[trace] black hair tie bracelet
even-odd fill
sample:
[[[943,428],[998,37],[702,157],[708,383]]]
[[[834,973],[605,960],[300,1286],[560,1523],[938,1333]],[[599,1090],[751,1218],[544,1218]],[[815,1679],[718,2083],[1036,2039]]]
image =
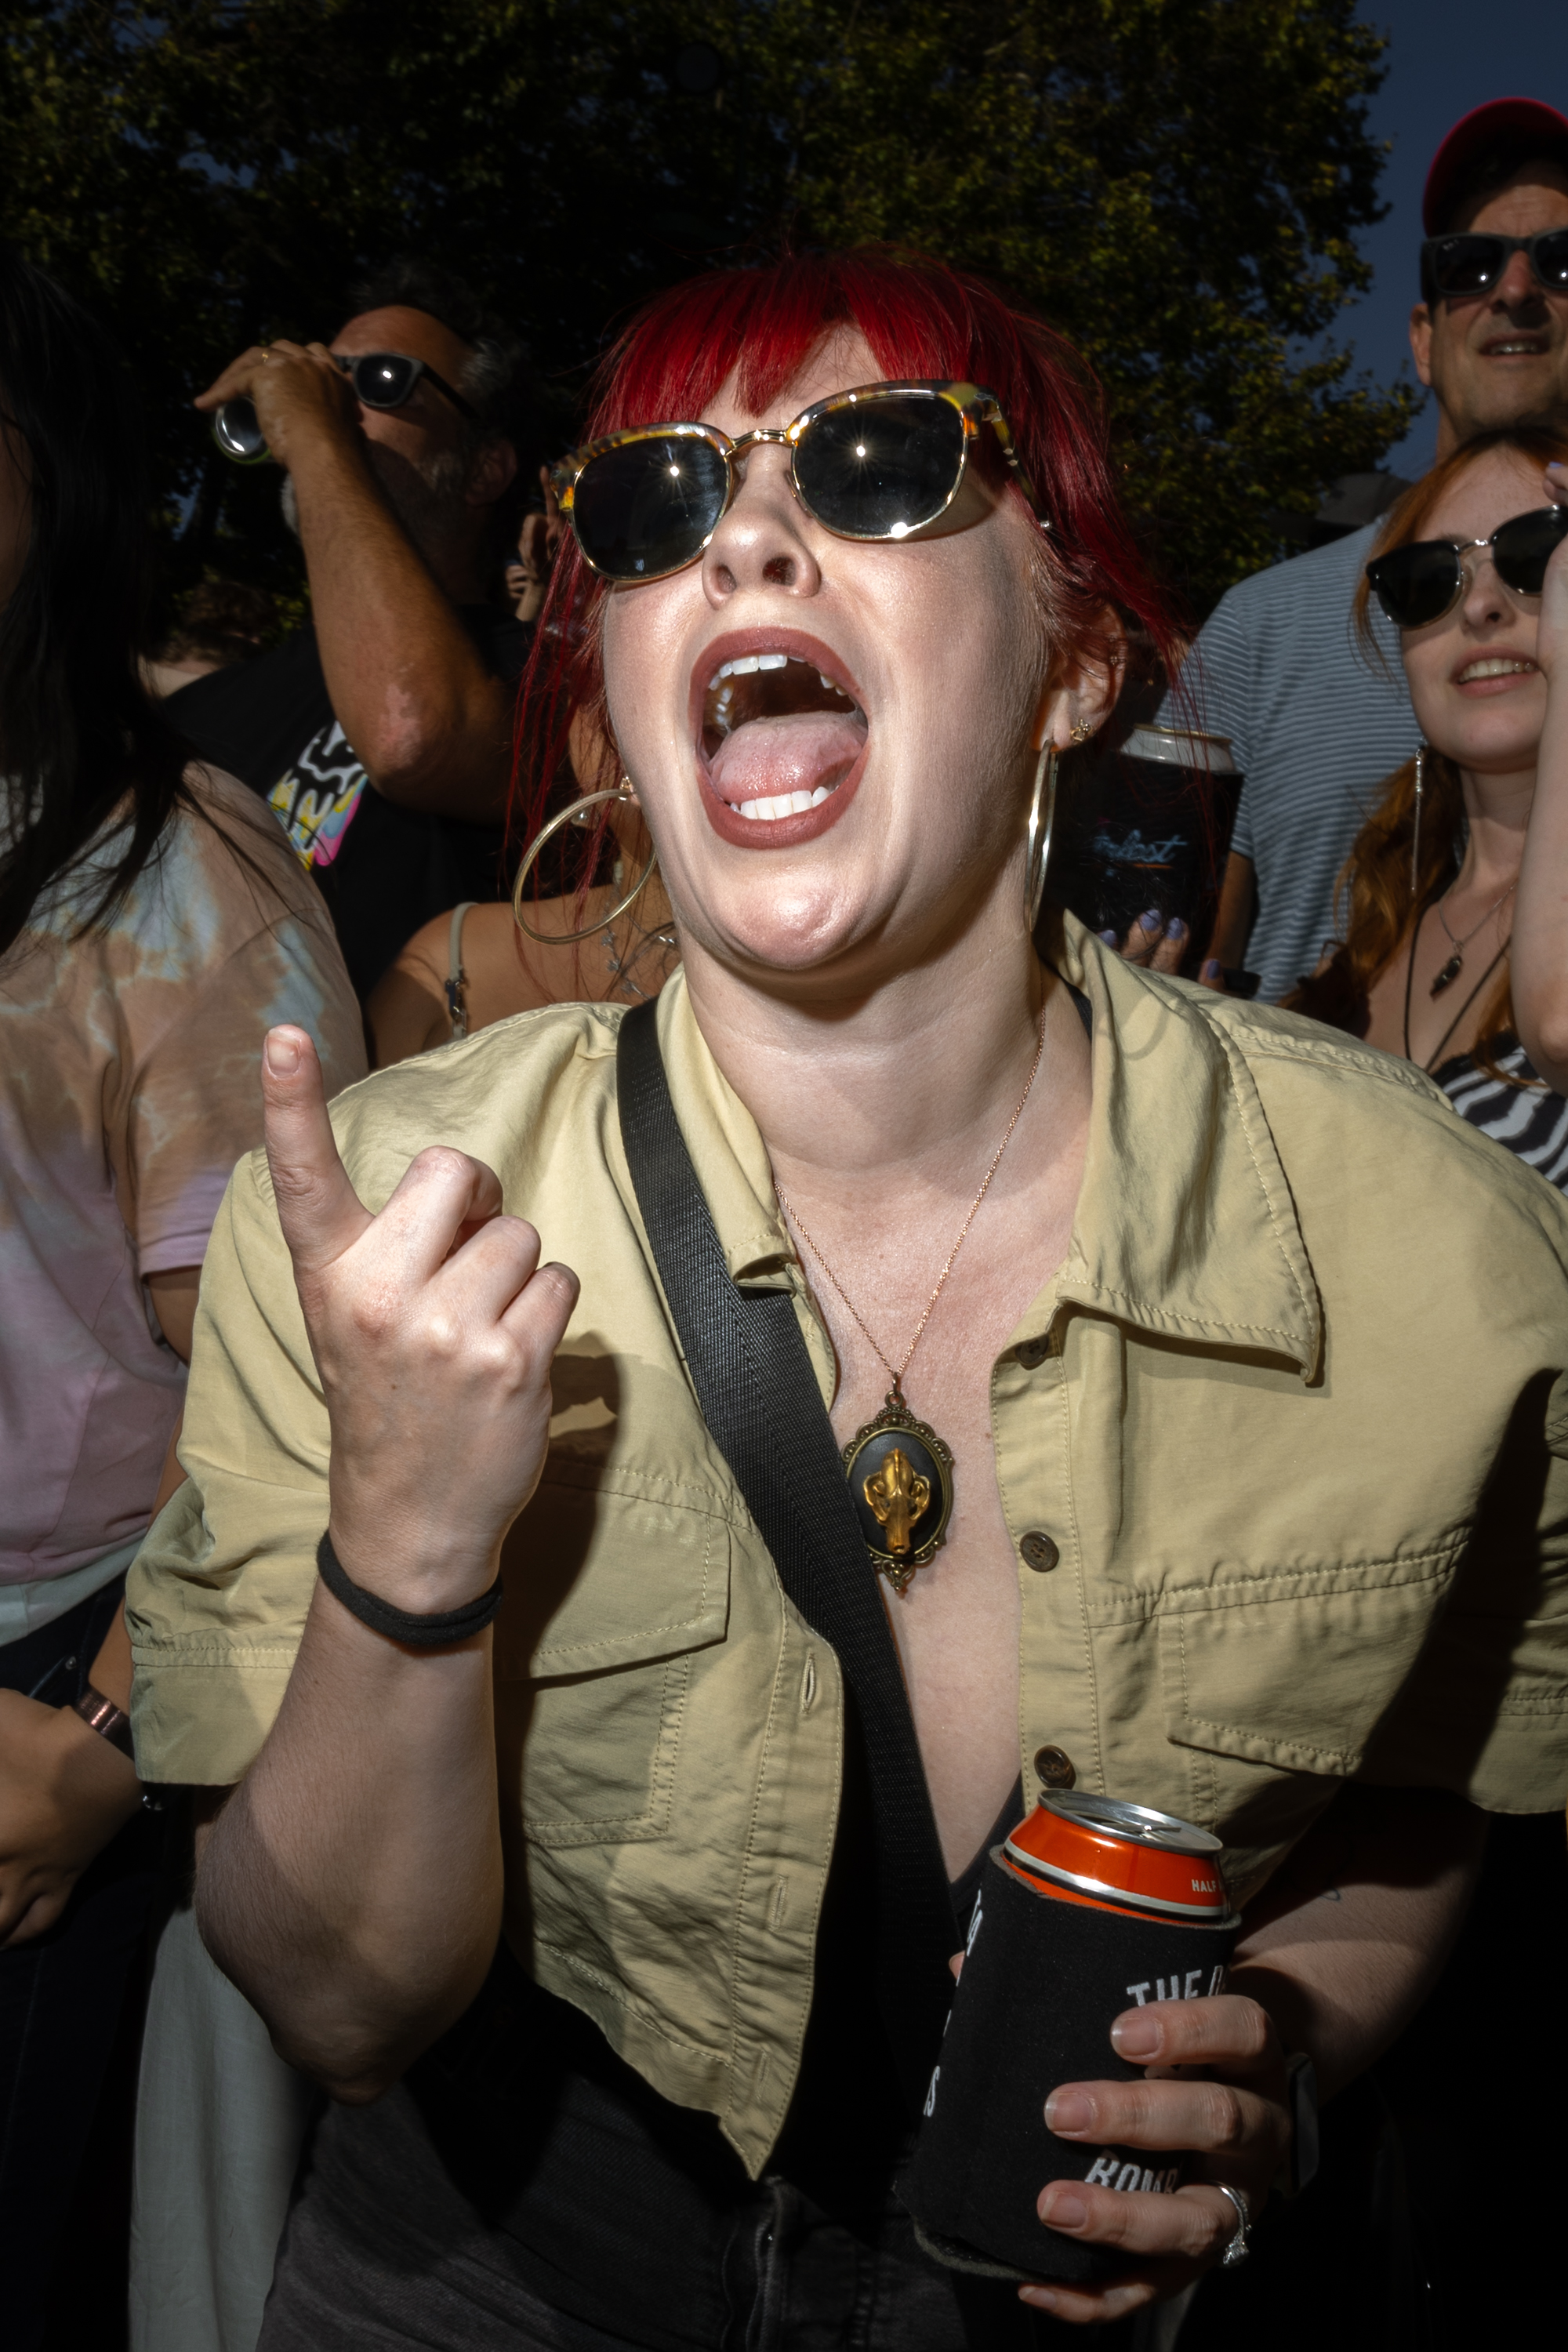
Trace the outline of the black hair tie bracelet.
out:
[[[416,1613],[401,1611],[356,1584],[343,1569],[333,1549],[329,1532],[324,1532],[317,1549],[317,1565],[322,1580],[337,1601],[354,1617],[382,1636],[412,1647],[433,1648],[453,1644],[486,1628],[497,1615],[504,1595],[500,1577],[488,1591],[472,1601],[450,1611]]]

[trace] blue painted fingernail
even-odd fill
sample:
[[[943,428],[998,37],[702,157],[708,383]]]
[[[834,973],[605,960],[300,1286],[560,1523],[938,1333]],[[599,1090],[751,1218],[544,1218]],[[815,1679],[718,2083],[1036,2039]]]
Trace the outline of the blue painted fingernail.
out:
[[[1098,936],[1101,942],[1114,946],[1118,944],[1118,935],[1114,929],[1108,929],[1101,931]]]
[[[1140,919],[1141,927],[1147,931],[1153,932],[1162,929],[1162,919],[1157,908],[1152,908],[1142,914]]]
[[[1172,940],[1185,936],[1186,927],[1180,918],[1173,918],[1166,927],[1166,936]]]
[[[1216,959],[1209,959],[1203,967],[1203,977],[1205,981],[1220,979],[1222,971],[1222,967]]]

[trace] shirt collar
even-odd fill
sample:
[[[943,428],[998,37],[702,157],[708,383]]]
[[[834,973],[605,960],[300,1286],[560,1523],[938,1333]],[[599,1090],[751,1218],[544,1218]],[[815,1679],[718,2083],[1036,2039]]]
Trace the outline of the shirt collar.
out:
[[[1057,1303],[1077,1302],[1176,1339],[1284,1356],[1310,1379],[1318,1370],[1322,1342],[1322,1307],[1291,1193],[1248,1062],[1233,1036],[1224,1001],[1128,964],[1069,915],[1064,918],[1057,970],[1088,997],[1092,1015],[1092,1104],[1085,1173],[1067,1260],[1056,1285]]]
[[[1178,1340],[1287,1359],[1310,1379],[1320,1364],[1322,1308],[1292,1199],[1250,1068],[1220,1010],[1187,987],[1128,965],[1068,915],[1054,966],[1090,1003],[1093,1095],[1084,1177],[1067,1260],[1037,1305],[1050,1317],[1073,1303]],[[681,1127],[733,1281],[795,1288],[801,1277],[773,1188],[771,1166],[757,1126],[716,1065],[698,1026],[682,971],[677,971],[659,993],[659,1040]],[[1018,1328],[1020,1337],[1039,1320],[1033,1312]]]

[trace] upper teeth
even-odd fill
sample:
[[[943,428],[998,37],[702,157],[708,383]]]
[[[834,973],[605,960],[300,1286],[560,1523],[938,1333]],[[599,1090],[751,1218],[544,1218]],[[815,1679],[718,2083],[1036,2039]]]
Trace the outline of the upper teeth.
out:
[[[1513,674],[1524,674],[1533,671],[1537,665],[1526,659],[1509,657],[1494,657],[1477,661],[1466,667],[1459,675],[1459,682]]]
[[[1538,342],[1529,340],[1495,342],[1489,347],[1493,355],[1522,353],[1528,355],[1537,355],[1542,347]]]
[[[783,653],[773,652],[742,656],[723,663],[710,679],[707,691],[715,692],[722,682],[732,677],[764,671],[773,671],[784,667],[792,657]],[[826,673],[819,670],[818,675],[824,688],[846,696],[846,689]]]
[[[786,666],[789,656],[783,653],[763,653],[736,658],[723,663],[709,682],[709,691],[714,691],[722,680],[732,677],[778,669]]]

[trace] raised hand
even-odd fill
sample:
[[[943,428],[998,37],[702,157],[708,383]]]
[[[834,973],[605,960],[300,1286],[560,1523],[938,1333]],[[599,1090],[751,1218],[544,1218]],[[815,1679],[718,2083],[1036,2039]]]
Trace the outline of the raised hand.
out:
[[[491,1170],[460,1151],[437,1145],[418,1154],[378,1216],[361,1203],[336,1149],[314,1047],[303,1030],[282,1026],[268,1033],[262,1063],[267,1150],[280,1221],[331,1423],[331,1525],[333,1547],[351,1578],[400,1609],[421,1612],[450,1609],[476,1597],[493,1581],[501,1539],[536,1486],[548,1444],[551,1361],[576,1302],[579,1284],[565,1266],[539,1264],[540,1236],[527,1222],[502,1213],[500,1185]]]
[[[268,345],[254,345],[230,363],[194,404],[200,410],[211,413],[227,401],[244,395],[253,400],[259,425],[271,454],[286,470],[292,470],[301,445],[325,435],[349,438],[355,431],[359,409],[352,386],[324,344],[316,341],[306,346],[285,340]]]
[[[1123,2012],[1111,2026],[1111,2040],[1122,2059],[1149,2066],[1142,2080],[1059,2084],[1046,2102],[1046,2120],[1056,2136],[1082,2144],[1147,2150],[1153,2169],[1163,2150],[1200,2150],[1202,2176],[1171,2195],[1119,2189],[1089,2180],[1052,2182],[1038,2199],[1039,2217],[1052,2228],[1139,2258],[1141,2271],[1106,2284],[1035,2284],[1019,2289],[1024,2301],[1071,2322],[1105,2322],[1175,2290],[1220,2257],[1238,2227],[1236,2208],[1211,2182],[1222,2181],[1246,2197],[1254,2220],[1260,2214],[1289,2138],[1284,2053],[1273,2021],[1258,2002],[1240,1995],[1152,2003]]]

